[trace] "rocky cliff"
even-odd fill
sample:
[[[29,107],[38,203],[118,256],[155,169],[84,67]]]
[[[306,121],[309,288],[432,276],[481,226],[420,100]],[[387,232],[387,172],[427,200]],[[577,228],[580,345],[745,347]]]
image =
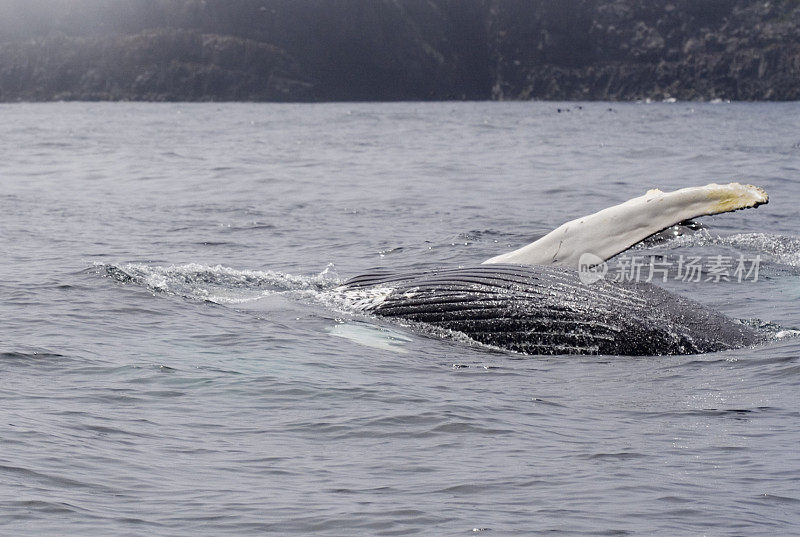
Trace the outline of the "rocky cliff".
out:
[[[130,100],[175,101],[217,100],[240,101],[295,101],[309,98],[310,84],[290,56],[275,46],[255,41],[192,31],[163,29],[144,32],[129,36],[77,38],[55,37],[28,42],[0,45],[0,100]]]
[[[800,2],[755,2],[724,0],[618,0],[614,1],[562,0],[557,3],[539,2],[534,9],[524,3],[497,0],[491,6],[489,39],[494,98],[599,99],[615,100],[675,98],[679,99],[800,100]]]
[[[170,100],[289,100],[576,99],[689,99],[800,100],[800,1],[700,0],[347,0],[6,0],[0,0],[0,100],[105,99]]]

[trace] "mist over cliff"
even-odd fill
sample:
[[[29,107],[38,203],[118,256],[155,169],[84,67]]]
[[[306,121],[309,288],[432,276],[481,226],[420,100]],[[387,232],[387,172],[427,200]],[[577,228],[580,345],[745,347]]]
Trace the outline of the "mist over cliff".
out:
[[[276,101],[498,99],[676,99],[800,100],[800,1],[690,0],[308,0],[0,0],[0,100],[253,100]]]

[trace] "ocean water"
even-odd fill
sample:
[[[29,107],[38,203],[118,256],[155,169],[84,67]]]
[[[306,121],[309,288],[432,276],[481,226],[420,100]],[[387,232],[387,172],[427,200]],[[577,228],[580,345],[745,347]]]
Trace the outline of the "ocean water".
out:
[[[792,330],[800,327],[800,104],[659,103],[147,104],[0,104],[0,535],[715,535],[800,535],[800,340]],[[330,291],[347,278],[376,268],[420,268],[474,263],[527,243],[568,220],[626,200],[654,187],[666,189],[732,180],[764,186],[772,200],[760,208],[702,219],[706,230],[631,253],[675,262],[683,256],[760,259],[759,274],[744,281],[681,281],[673,271],[664,286],[752,324],[770,326],[774,335],[757,347],[696,356],[521,356],[357,314]]]

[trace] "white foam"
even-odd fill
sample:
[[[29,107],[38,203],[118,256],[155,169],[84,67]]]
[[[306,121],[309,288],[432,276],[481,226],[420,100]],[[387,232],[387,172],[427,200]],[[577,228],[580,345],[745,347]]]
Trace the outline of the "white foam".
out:
[[[342,283],[331,264],[315,276],[296,275],[268,270],[241,270],[221,265],[210,266],[194,263],[164,266],[139,263],[131,263],[118,265],[97,263],[95,265],[105,269],[108,274],[121,281],[129,281],[142,285],[155,292],[176,295],[192,299],[224,304],[239,304],[253,301],[278,292],[305,291],[317,292],[332,288]]]
[[[659,246],[670,249],[686,247],[723,246],[750,252],[761,255],[776,263],[794,267],[800,267],[800,237],[795,237],[762,233],[748,233],[736,234],[724,237],[712,235],[705,230],[696,234],[677,237]]]
[[[800,330],[790,329],[784,329],[779,331],[774,334],[774,339],[782,339],[796,337],[800,336]]]

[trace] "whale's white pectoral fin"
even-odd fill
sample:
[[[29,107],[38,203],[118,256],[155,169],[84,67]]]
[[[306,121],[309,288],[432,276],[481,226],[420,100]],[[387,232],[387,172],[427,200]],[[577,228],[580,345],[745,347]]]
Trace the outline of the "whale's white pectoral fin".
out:
[[[718,214],[757,206],[768,203],[768,194],[757,186],[732,183],[726,185],[711,184],[699,187],[690,187],[671,192],[663,192],[657,189],[649,190],[646,194],[623,203],[568,222],[536,241],[515,251],[488,259],[483,263],[510,263],[532,265],[550,265],[577,266],[580,257],[587,252],[606,260],[624,251],[648,237],[678,223],[695,217]]]

